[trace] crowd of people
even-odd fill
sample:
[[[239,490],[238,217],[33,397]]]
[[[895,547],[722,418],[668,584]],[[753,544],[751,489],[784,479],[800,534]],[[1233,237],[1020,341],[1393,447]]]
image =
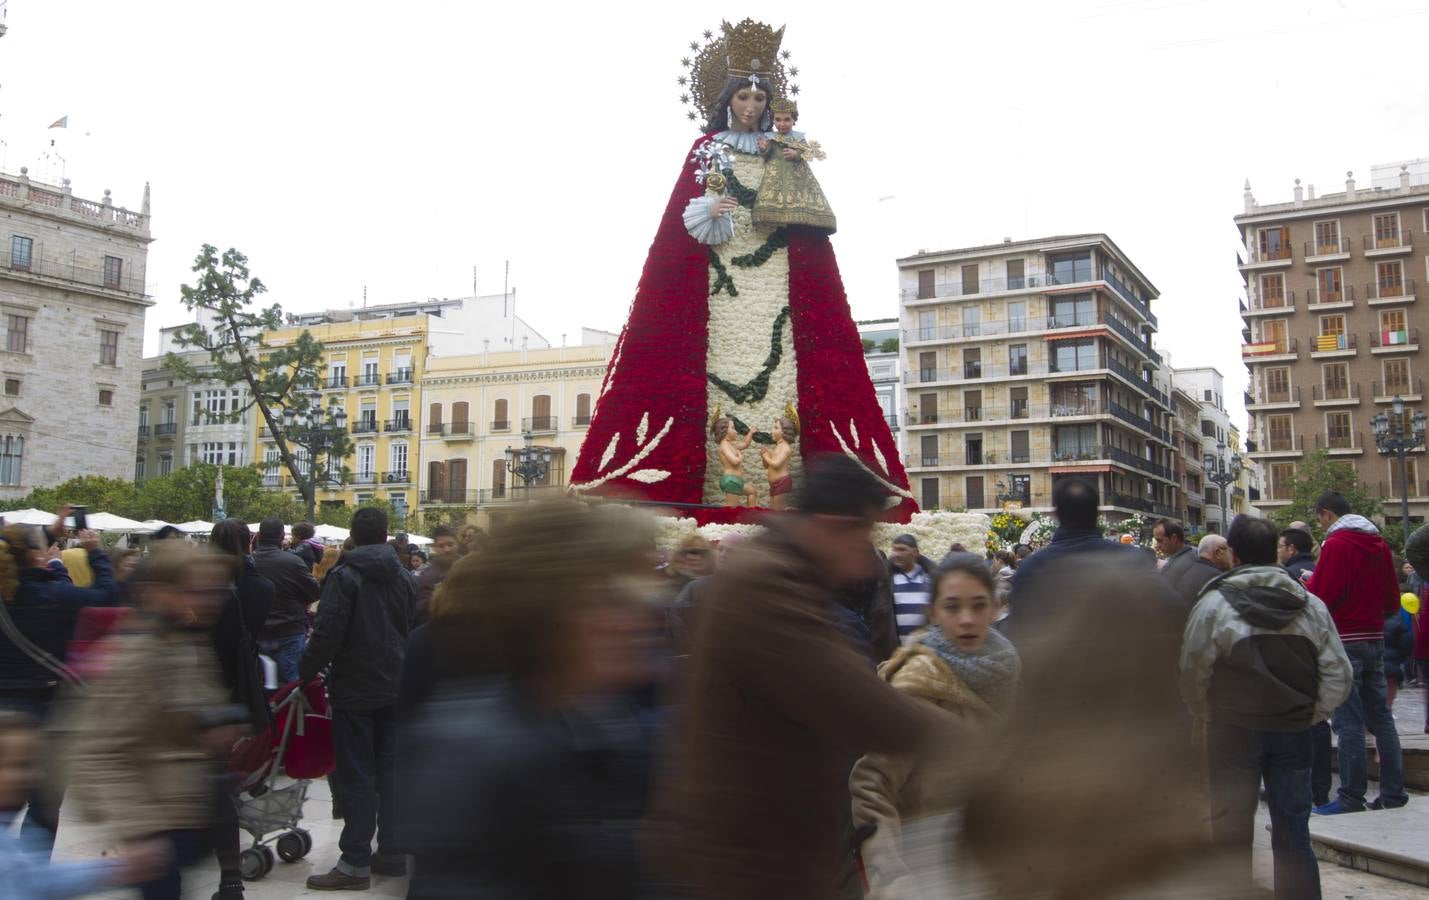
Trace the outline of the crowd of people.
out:
[[[322,678],[331,707],[334,817],[343,820],[337,860],[307,881],[309,890],[367,890],[379,878],[410,875],[408,897],[804,898],[957,896],[975,881],[996,896],[1259,897],[1250,866],[1254,814],[1263,799],[1270,815],[1275,897],[1319,897],[1308,819],[1407,804],[1389,679],[1412,682],[1429,642],[1400,604],[1401,586],[1422,592],[1429,569],[1429,530],[1414,534],[1401,572],[1376,528],[1332,492],[1318,500],[1316,530],[1247,516],[1192,545],[1179,522],[1154,523],[1155,553],[1102,536],[1096,486],[1080,478],[1059,479],[1052,499],[1059,526],[1046,544],[983,555],[960,546],[923,548],[911,532],[874,547],[885,491],[858,465],[837,456],[811,464],[789,513],[770,518],[759,536],[685,540],[663,558],[652,519],[625,506],[561,501],[529,505],[491,531],[437,527],[428,554],[415,550],[375,507],[357,511],[344,548],[316,542],[310,523],[219,521],[206,544],[157,539],[145,554],[106,554],[94,533],[9,526],[0,555],[0,811],[24,820],[17,834],[0,835],[0,858],[31,896],[67,897],[134,883],[145,898],[177,898],[186,867],[217,866],[220,900],[242,897],[238,817],[223,769],[238,743],[269,726],[273,690]],[[105,830],[117,852],[94,862],[48,864],[62,801]],[[1366,730],[1375,736],[1380,791],[1368,797]],[[1330,797],[1331,735],[1338,745],[1340,785]]]

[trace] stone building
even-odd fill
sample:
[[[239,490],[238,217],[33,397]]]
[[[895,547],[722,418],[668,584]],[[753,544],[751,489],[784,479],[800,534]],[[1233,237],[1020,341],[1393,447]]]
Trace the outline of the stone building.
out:
[[[183,325],[160,330],[158,355],[144,359],[138,428],[138,449],[134,464],[135,481],[169,474],[172,470],[200,462],[221,465],[241,466],[254,462],[252,420],[257,411],[245,410],[235,422],[226,418],[247,406],[250,393],[244,385],[230,387],[213,377],[190,385],[163,368],[168,353],[173,352],[202,375],[210,372],[208,353],[178,347],[173,336]]]
[[[4,335],[0,356],[3,395],[0,399],[0,499],[19,499],[35,489],[87,474],[129,479],[135,470],[144,316],[152,302],[145,293],[146,249],[151,241],[149,192],[146,185],[138,213],[114,206],[107,189],[99,202],[74,197],[67,180],[59,187],[32,181],[23,167],[18,176],[0,175],[0,322]]]

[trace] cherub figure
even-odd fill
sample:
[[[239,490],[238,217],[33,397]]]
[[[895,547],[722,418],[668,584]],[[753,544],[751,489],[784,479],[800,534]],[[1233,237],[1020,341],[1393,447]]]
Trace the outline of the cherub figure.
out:
[[[784,225],[804,226],[832,233],[837,229],[835,217],[819,184],[808,164],[809,160],[824,159],[825,155],[817,142],[806,141],[805,134],[792,130],[798,118],[797,103],[792,100],[775,100],[769,104],[775,131],[760,138],[757,145],[766,158],[764,175],[752,213],[753,225],[770,227]]]
[[[788,495],[793,491],[793,483],[789,465],[794,450],[790,442],[798,438],[798,425],[792,418],[780,417],[775,420],[771,434],[775,440],[772,448],[761,448],[759,452],[766,469],[769,486],[771,508],[778,510],[787,509]]]
[[[711,438],[719,442],[718,453],[722,469],[719,485],[725,496],[725,506],[753,506],[757,496],[755,488],[747,483],[744,474],[742,452],[750,447],[754,436],[752,428],[741,442],[732,418],[720,416],[711,424]]]

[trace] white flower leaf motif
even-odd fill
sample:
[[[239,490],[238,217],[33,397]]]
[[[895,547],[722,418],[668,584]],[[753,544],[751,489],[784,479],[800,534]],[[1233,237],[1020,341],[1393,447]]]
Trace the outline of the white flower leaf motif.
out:
[[[602,456],[600,464],[597,471],[604,470],[609,464],[615,455],[621,434],[617,431],[612,437],[607,447]]]
[[[637,428],[636,435],[637,446],[644,446],[649,428],[649,414],[647,410],[643,415],[641,420]]]
[[[854,448],[860,448],[860,437],[854,420],[851,418],[849,422],[849,428]]]
[[[830,420],[829,426],[833,432],[841,448],[845,454],[878,481],[884,487],[892,493],[910,500],[916,500],[910,491],[893,484],[870,469],[854,452],[849,446],[842,434],[838,431],[836,425]]]
[[[881,469],[885,472],[889,471],[887,462],[876,438],[871,441],[872,451]]]
[[[630,473],[628,477],[632,480],[647,484],[652,484],[660,482],[671,476],[668,471],[656,469],[642,469]]]
[[[669,417],[662,428],[648,444],[623,465],[601,477],[592,481],[580,484],[572,484],[569,489],[575,492],[582,492],[594,489],[609,481],[623,476],[635,468],[652,452],[656,449],[674,425],[674,417]],[[613,456],[613,448],[619,436],[617,433],[606,453]]]

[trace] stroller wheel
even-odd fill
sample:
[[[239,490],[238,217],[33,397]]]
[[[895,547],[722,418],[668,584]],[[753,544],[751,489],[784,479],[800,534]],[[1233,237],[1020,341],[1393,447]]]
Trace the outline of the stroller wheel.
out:
[[[268,858],[262,851],[267,848],[253,847],[242,851],[240,858],[240,870],[242,877],[245,881],[255,881],[264,877],[271,868]]]
[[[278,856],[285,862],[291,863],[300,860],[306,854],[308,846],[300,834],[295,831],[291,831],[278,838],[276,846]]]
[[[302,855],[304,857],[311,852],[313,845],[313,841],[310,833],[305,829],[297,828],[293,833],[299,836],[303,842],[304,848]]]

